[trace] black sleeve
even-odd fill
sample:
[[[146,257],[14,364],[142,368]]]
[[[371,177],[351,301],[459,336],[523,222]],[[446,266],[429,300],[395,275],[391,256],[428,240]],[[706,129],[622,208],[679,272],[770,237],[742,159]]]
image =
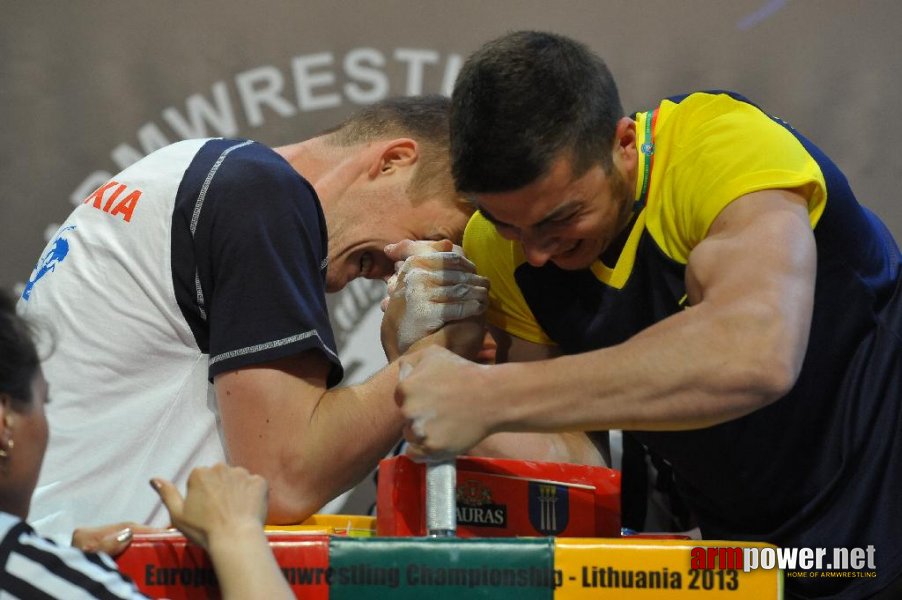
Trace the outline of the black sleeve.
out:
[[[261,144],[231,140],[214,140],[205,145],[187,170],[179,190],[174,218],[173,245],[176,249],[176,225],[189,236],[196,271],[189,275],[190,267],[180,265],[182,283],[194,297],[178,299],[183,310],[202,349],[210,354],[209,378],[223,372],[287,357],[311,349],[319,350],[330,362],[329,386],[339,383],[342,373],[325,302],[325,279],[327,240],[325,221],[314,189],[281,157]],[[173,269],[177,268],[174,252]]]

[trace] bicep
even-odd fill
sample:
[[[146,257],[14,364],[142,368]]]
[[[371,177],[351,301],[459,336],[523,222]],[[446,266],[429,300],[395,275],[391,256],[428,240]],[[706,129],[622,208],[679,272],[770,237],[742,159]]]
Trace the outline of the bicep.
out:
[[[327,388],[326,382],[331,363],[319,351],[311,350],[297,355],[219,374],[213,379],[221,418],[226,453],[230,464],[243,466],[252,472],[272,478],[289,464],[291,442],[304,435],[319,402]]]
[[[730,323],[730,316],[758,321],[780,338],[774,345],[791,348],[799,365],[806,346],[812,311],[816,266],[816,249],[805,198],[787,190],[766,190],[746,195],[729,204],[713,222],[707,236],[690,254],[686,276],[687,294],[690,306],[724,317],[724,323]]]
[[[804,198],[792,192],[784,190],[764,190],[738,198],[725,208],[712,223],[707,235],[690,254],[687,266],[687,290],[690,302],[696,304],[703,300],[718,300],[722,294],[729,298],[754,296],[759,292],[781,292],[796,286],[810,288],[813,284],[816,250]]]

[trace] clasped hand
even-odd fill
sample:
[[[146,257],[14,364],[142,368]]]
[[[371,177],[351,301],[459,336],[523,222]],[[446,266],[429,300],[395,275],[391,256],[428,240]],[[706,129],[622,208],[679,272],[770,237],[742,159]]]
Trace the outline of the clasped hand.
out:
[[[495,417],[492,403],[486,401],[483,374],[492,367],[468,361],[440,347],[431,346],[400,358],[399,382],[395,392],[395,399],[405,420],[404,435],[409,444],[408,454],[417,459],[443,460],[465,453],[493,431]]]
[[[462,252],[449,241],[434,242],[405,240],[386,247],[386,254],[395,261],[395,273],[388,281],[387,297],[382,301],[382,308],[385,313],[381,331],[383,347],[389,360],[394,360],[421,340],[440,330],[449,323],[474,319],[477,325],[468,329],[465,342],[447,337],[441,343],[460,353],[473,346],[477,352],[482,344],[482,317],[488,302],[488,280],[476,274],[474,264],[463,256]]]

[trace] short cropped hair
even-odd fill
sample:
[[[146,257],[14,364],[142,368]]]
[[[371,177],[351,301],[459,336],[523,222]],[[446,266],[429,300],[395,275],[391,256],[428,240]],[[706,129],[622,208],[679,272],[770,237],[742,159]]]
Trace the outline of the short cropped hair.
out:
[[[449,142],[449,125],[450,101],[447,97],[439,95],[418,96],[390,98],[362,108],[336,127],[324,132],[330,143],[341,146],[348,146],[371,141],[401,137],[413,138],[418,144],[418,163],[407,192],[415,204],[434,197],[457,197],[450,175]]]
[[[5,291],[0,289],[0,394],[8,394],[16,404],[28,404],[32,401],[31,385],[40,365],[40,359],[33,338],[33,332],[25,320],[16,314],[14,299]]]
[[[458,76],[452,96],[451,123],[451,150],[452,172],[457,189],[464,194],[512,191],[534,182],[548,172],[552,162],[564,152],[570,152],[575,176],[581,175],[593,165],[600,163],[608,172],[612,164],[612,146],[618,120],[624,115],[615,81],[603,60],[581,43],[556,34],[531,31],[518,31],[489,42],[467,59]]]

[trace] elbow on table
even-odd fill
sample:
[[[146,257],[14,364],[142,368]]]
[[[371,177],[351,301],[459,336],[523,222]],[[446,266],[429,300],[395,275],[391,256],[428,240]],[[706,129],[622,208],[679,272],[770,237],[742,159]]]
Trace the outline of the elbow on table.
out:
[[[286,495],[271,492],[269,498],[268,510],[266,520],[266,525],[290,525],[299,524],[314,514],[320,508],[319,504],[311,499],[286,497]]]
[[[314,514],[332,498],[316,492],[321,487],[312,482],[295,481],[293,485],[276,480],[269,483],[268,510],[266,521],[267,525],[286,525],[299,524]]]

